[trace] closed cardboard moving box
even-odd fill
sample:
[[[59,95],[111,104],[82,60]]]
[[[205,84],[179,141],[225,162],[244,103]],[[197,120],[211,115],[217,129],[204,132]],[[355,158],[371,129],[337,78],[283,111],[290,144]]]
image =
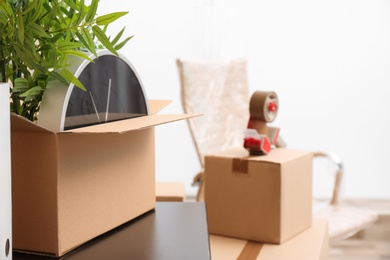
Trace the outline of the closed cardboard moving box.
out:
[[[155,208],[155,179],[154,126],[161,124],[189,118],[196,115],[152,115],[56,133],[16,115],[11,115],[12,169],[13,226],[13,244],[14,250],[32,253],[60,256],[88,241],[146,212]],[[169,102],[162,101],[150,101],[151,112],[157,112]]]
[[[205,198],[209,228],[209,232],[213,234],[260,242],[279,244],[288,240],[310,227],[312,219],[312,153],[303,151],[280,148],[274,149],[268,155],[256,156],[248,156],[248,152],[243,148],[239,148],[205,156]]]

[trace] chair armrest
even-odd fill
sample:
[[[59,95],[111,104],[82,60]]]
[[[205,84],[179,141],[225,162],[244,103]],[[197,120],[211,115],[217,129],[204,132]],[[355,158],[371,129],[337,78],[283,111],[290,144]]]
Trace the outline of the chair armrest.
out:
[[[335,154],[322,151],[317,151],[313,153],[314,157],[321,157],[325,158],[329,160],[336,165],[337,169],[336,168],[335,179],[334,184],[332,197],[330,203],[332,205],[337,205],[339,201],[339,194],[340,192],[343,175],[343,165],[339,157]]]

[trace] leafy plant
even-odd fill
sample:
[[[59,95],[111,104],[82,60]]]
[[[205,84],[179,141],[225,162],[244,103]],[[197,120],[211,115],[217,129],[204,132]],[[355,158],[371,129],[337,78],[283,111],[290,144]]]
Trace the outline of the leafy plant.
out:
[[[117,51],[125,45],[133,36],[121,40],[125,27],[112,39],[106,35],[107,26],[129,12],[117,12],[99,16],[97,14],[99,0],[92,0],[88,7],[83,0],[0,0],[0,81],[6,82],[10,81],[12,86],[10,89],[11,111],[23,116],[33,121],[36,119],[43,94],[50,80],[58,80],[65,83],[70,82],[83,89],[83,85],[68,69],[70,56],[77,56],[85,59],[89,59],[85,51],[86,50],[96,55],[96,50],[99,46],[107,49],[117,55]]]

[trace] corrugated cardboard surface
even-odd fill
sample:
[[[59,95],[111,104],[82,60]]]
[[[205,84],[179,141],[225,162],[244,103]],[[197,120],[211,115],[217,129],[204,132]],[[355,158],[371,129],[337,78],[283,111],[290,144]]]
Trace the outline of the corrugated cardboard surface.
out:
[[[210,243],[211,255],[213,260],[226,260],[245,259],[245,258],[242,258],[246,251],[247,251],[246,255],[251,255],[249,251],[256,252],[254,257],[246,258],[246,259],[268,260],[270,259],[275,260],[327,260],[329,256],[329,244],[327,224],[326,220],[314,219],[311,227],[288,241],[280,245],[254,243],[243,240],[227,237],[214,235],[210,235]],[[251,244],[252,248],[247,246]]]
[[[312,154],[308,152],[281,148],[272,150],[269,155],[257,156],[249,156],[246,150],[240,148],[205,157],[205,200],[207,207],[208,220],[210,233],[255,241],[270,243],[281,243],[293,237],[310,226],[312,215],[311,205],[312,201]]]
[[[26,252],[59,256],[95,237],[112,229],[154,208],[155,204],[155,182],[154,125],[165,123],[192,117],[194,115],[152,115],[153,119],[133,120],[133,119],[110,123],[89,128],[57,133],[53,132],[16,115],[11,115],[13,214],[13,245],[15,250]],[[167,102],[161,102],[152,109],[157,112]]]
[[[160,114],[156,115],[152,115],[134,118],[127,120],[122,120],[108,123],[73,129],[64,132],[58,133],[62,135],[73,133],[79,133],[90,134],[94,133],[97,134],[120,133],[124,133],[136,130],[139,130],[167,123],[189,118],[194,117],[194,115],[191,115]]]
[[[59,156],[59,179],[58,196],[59,230],[61,235],[60,246],[60,251],[65,251],[80,244],[136,217],[155,207],[155,191],[154,136],[154,128],[141,131],[136,131],[122,135],[113,134],[102,137],[98,135],[89,135],[85,136],[77,135],[64,135],[59,138],[59,144],[61,148]]]
[[[56,136],[51,134],[32,133],[30,134],[12,131],[11,136],[12,178],[13,228],[13,247],[29,251],[58,252],[57,235],[58,226],[57,209],[58,205],[57,200],[58,175],[56,174],[58,165],[56,160],[52,159],[58,157],[57,150]]]

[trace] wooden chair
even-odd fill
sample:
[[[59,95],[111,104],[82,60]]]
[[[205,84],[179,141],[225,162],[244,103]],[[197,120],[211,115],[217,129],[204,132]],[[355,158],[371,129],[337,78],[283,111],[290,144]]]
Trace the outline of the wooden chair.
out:
[[[199,185],[197,200],[203,202],[203,177],[204,155],[211,154],[215,151],[241,146],[243,142],[243,131],[246,127],[249,117],[248,105],[249,101],[246,61],[242,59],[219,61],[177,59],[177,65],[180,78],[182,106],[185,113],[199,113],[205,115],[187,121],[202,170],[194,178],[194,183]],[[349,237],[373,223],[377,218],[377,214],[370,210],[348,205],[339,201],[339,193],[343,175],[342,163],[335,156],[321,151],[314,153],[314,158],[324,158],[329,160],[337,166],[332,196],[329,202],[313,211],[313,215],[324,218],[329,222],[329,230],[330,242],[334,243],[342,239]]]
[[[329,232],[330,244],[334,244],[338,242],[354,235],[360,231],[365,229],[374,223],[378,218],[378,214],[374,211],[368,208],[361,207],[350,205],[340,199],[340,192],[343,180],[344,170],[342,162],[336,154],[324,152],[320,151],[321,152],[314,152],[314,159],[322,158],[326,160],[334,166],[334,173],[330,172],[334,178],[334,185],[332,194],[330,200],[324,203],[313,201],[313,215],[327,220],[329,224]]]
[[[246,61],[242,59],[227,61],[177,60],[181,84],[181,95],[182,105],[185,113],[199,113],[204,115],[187,121],[202,169],[204,165],[204,155],[238,146],[242,144],[243,129],[245,129],[249,118],[248,109],[248,103],[249,99],[246,69]],[[194,177],[194,185],[199,185],[199,189],[197,197],[197,201],[203,201],[203,169]]]

